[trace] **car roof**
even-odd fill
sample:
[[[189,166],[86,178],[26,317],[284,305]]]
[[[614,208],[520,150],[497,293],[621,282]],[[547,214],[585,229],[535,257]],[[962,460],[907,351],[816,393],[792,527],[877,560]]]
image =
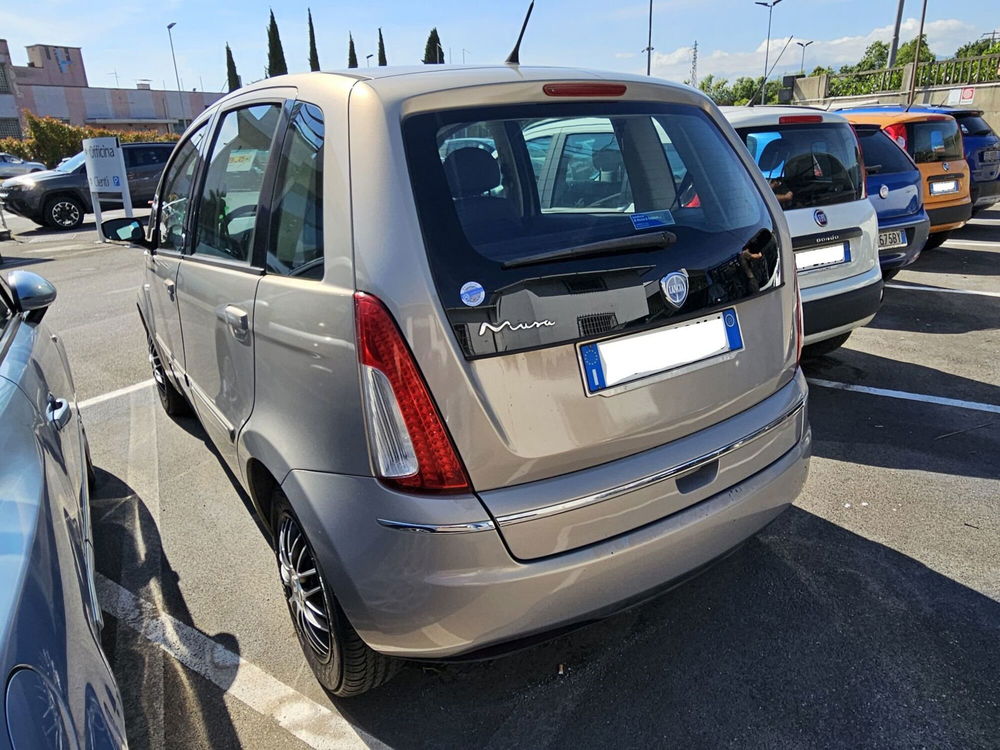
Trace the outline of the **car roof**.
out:
[[[957,117],[962,116],[981,116],[984,111],[972,108],[960,108],[943,105],[926,105],[914,104],[907,110],[902,104],[880,104],[855,107],[848,107],[835,110],[841,113],[849,112],[854,113],[905,112],[923,112],[937,114],[944,114]]]
[[[782,117],[801,115],[812,115],[819,116],[824,123],[846,123],[845,119],[838,114],[811,107],[793,106],[767,105],[769,106],[725,106],[720,108],[725,117],[734,127],[752,127],[777,125]]]
[[[922,122],[944,118],[953,119],[949,114],[943,113],[923,111],[906,111],[902,110],[894,111],[875,110],[871,111],[857,110],[840,110],[840,114],[852,123],[862,123],[884,125],[896,123]]]

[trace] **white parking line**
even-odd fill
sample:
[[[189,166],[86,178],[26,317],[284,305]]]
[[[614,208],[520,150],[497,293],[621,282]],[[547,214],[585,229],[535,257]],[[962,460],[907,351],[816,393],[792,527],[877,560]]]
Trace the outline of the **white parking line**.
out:
[[[998,243],[995,241],[975,240],[971,240],[955,237],[951,237],[946,240],[946,245],[960,244],[994,248],[998,248]]]
[[[921,402],[954,407],[991,413],[1000,414],[1000,405],[996,405],[908,392],[857,385],[815,378],[807,378],[809,384],[827,388],[876,395],[905,400]]]
[[[272,719],[286,731],[313,748],[362,748],[385,745],[368,736],[362,738],[357,730],[333,708],[315,702],[189,625],[158,611],[155,606],[102,575],[97,574],[98,593],[104,611],[145,638],[166,653],[259,713]]]
[[[154,381],[151,377],[150,379],[106,393],[78,402],[78,408],[82,410],[89,407],[133,392],[138,391],[153,385]]]
[[[933,287],[929,286],[892,283],[887,283],[883,286],[887,288],[909,290],[939,292],[943,293],[962,294],[993,297],[1000,297],[1000,293],[996,292],[965,290]]]

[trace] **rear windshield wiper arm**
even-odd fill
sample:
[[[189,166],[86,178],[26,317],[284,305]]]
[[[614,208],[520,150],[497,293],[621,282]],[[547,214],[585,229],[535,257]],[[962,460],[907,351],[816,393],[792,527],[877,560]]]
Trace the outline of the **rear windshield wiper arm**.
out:
[[[502,263],[501,268],[506,269],[555,261],[626,251],[654,250],[666,247],[676,242],[677,238],[673,232],[663,231],[652,233],[622,237],[579,245],[517,258]]]

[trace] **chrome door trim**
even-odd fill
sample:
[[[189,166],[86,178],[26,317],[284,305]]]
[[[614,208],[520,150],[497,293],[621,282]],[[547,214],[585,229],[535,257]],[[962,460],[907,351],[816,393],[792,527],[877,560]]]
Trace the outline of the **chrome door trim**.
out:
[[[378,518],[378,523],[386,528],[419,533],[470,533],[483,531],[494,530],[496,525],[490,520],[465,523],[447,524],[426,524],[402,522]]]
[[[781,416],[737,440],[710,452],[676,465],[602,491],[544,507],[496,517],[497,523],[502,527],[552,516],[604,502],[637,491],[697,469],[745,446],[797,417],[805,407],[805,398],[790,410]]]
[[[208,412],[227,433],[231,442],[235,440],[235,431],[234,427],[222,413],[215,404],[202,390],[193,380],[189,380],[191,390],[201,404],[203,404]]]

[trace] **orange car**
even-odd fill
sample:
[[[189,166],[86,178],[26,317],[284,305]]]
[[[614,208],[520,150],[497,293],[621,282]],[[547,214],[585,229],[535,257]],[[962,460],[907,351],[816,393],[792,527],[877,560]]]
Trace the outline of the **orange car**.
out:
[[[845,109],[838,112],[854,124],[874,124],[880,127],[914,159],[923,177],[923,191],[925,208],[931,220],[930,233],[925,249],[935,248],[944,242],[950,232],[963,226],[971,218],[970,172],[964,157],[961,132],[955,119],[948,115],[912,111],[908,112],[901,107],[871,108],[862,109]]]

